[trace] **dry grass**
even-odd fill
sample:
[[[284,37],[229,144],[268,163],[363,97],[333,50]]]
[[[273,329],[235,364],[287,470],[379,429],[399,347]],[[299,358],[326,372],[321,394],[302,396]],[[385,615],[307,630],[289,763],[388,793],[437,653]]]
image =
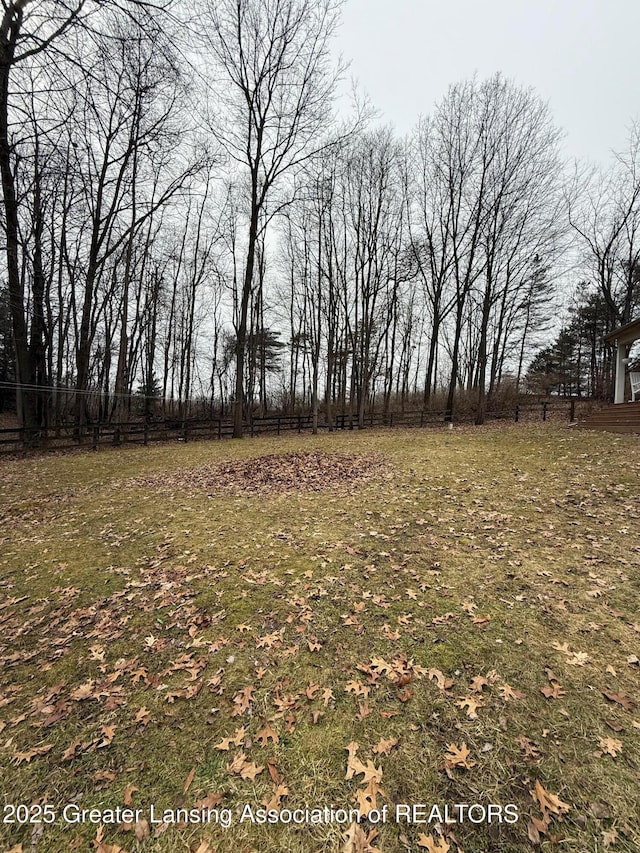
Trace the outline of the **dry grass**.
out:
[[[397,431],[131,449],[2,462],[0,608],[2,679],[0,691],[0,758],[4,803],[50,804],[58,816],[51,825],[0,824],[0,850],[176,851],[353,851],[374,850],[526,851],[538,830],[544,851],[640,850],[639,594],[640,590],[640,446],[636,438],[521,425],[435,432]],[[347,838],[345,824],[292,826],[239,823],[239,809],[264,802],[280,808],[388,806],[388,821]],[[517,823],[408,824],[392,819],[396,803],[454,805],[459,802],[518,806]],[[60,811],[69,802],[87,809],[122,807],[127,800],[142,813],[137,827],[63,822]],[[145,824],[151,813],[203,804],[232,811],[232,826]]]

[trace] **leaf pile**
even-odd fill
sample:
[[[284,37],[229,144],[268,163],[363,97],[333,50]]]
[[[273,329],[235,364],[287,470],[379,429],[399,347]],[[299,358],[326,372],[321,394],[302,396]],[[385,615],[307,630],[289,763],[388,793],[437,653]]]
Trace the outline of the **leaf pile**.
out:
[[[128,483],[136,486],[155,487],[170,491],[204,489],[210,493],[239,496],[246,495],[263,495],[303,491],[312,492],[331,490],[337,487],[352,486],[381,476],[386,470],[383,457],[378,454],[360,454],[328,453],[320,451],[271,454],[245,459],[231,460],[190,470],[181,470],[171,474],[165,474],[144,478],[136,478]]]

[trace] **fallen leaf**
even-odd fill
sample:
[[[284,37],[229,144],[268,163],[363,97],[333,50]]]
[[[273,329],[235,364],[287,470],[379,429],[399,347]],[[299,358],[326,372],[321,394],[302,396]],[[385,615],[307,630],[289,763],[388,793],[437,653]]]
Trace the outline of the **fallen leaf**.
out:
[[[249,710],[253,700],[254,686],[249,685],[235,695],[233,700],[234,704],[232,716],[238,716]]]
[[[475,676],[471,682],[470,689],[474,692],[482,692],[483,688],[488,685],[488,681],[485,677],[481,676]]]
[[[624,693],[615,693],[602,691],[604,696],[611,701],[621,705],[626,710],[632,712],[636,707],[636,703]]]
[[[398,745],[398,738],[391,738],[387,740],[381,738],[377,745],[373,747],[373,753],[380,755],[389,755],[391,751],[394,747]]]
[[[372,810],[377,809],[377,796],[383,793],[376,779],[370,778],[365,788],[357,790],[354,800],[361,815],[367,815]]]
[[[233,735],[225,738],[219,743],[213,746],[215,749],[223,751],[228,751],[232,745],[236,746],[240,746],[246,738],[246,731],[245,727],[239,727]]]
[[[518,744],[525,754],[526,758],[533,761],[537,760],[540,756],[540,752],[537,746],[527,736],[520,736],[514,740]]]
[[[529,839],[533,844],[538,845],[541,843],[540,834],[546,834],[549,826],[549,818],[542,819],[532,816],[528,822],[527,831]]]
[[[186,778],[183,788],[183,792],[185,795],[188,791],[193,781],[196,770],[195,765],[191,770]]]
[[[442,837],[436,838],[430,835],[426,835],[425,833],[420,833],[417,842],[418,846],[424,848],[431,853],[448,853],[452,846]]]
[[[267,745],[270,739],[276,745],[279,741],[279,734],[273,729],[269,723],[267,723],[256,733],[256,739],[263,747]]]
[[[505,701],[512,700],[520,700],[524,698],[525,694],[520,691],[513,689],[508,683],[504,683],[499,689],[502,697]]]
[[[467,708],[466,714],[469,719],[473,720],[478,719],[477,708],[482,707],[482,701],[471,696],[462,699],[456,702],[457,706],[462,709]]]
[[[12,762],[17,766],[23,763],[30,763],[33,758],[43,756],[53,749],[53,744],[47,744],[40,747],[37,747],[24,752],[16,751],[12,757]]]
[[[459,746],[453,743],[447,745],[447,752],[444,757],[446,766],[450,768],[457,767],[462,767],[470,770],[477,763],[469,758],[470,750],[464,742]]]
[[[438,688],[444,692],[454,685],[453,679],[449,679],[445,677],[443,673],[439,670],[434,668],[428,669],[428,678],[436,680]]]
[[[532,796],[539,804],[543,814],[550,813],[561,818],[564,814],[568,813],[570,809],[570,805],[560,800],[558,796],[545,790],[539,780],[536,780],[534,791],[530,792]]]
[[[373,829],[367,835],[359,824],[354,821],[343,835],[345,842],[341,849],[341,853],[380,853],[379,848],[372,847],[371,843],[377,835],[377,830]]]
[[[275,786],[274,790],[270,798],[265,797],[262,802],[267,810],[279,810],[281,805],[281,800],[289,795],[289,789],[287,785],[281,782]]]
[[[553,699],[557,699],[565,695],[565,691],[564,690],[559,683],[555,682],[544,686],[540,688],[541,692],[546,698]]]
[[[62,756],[62,761],[70,760],[75,757],[75,754],[82,741],[80,739],[73,742],[65,751]]]
[[[134,829],[134,833],[136,838],[138,842],[142,842],[150,836],[150,829],[148,821],[144,818],[140,818],[136,823]]]
[[[96,746],[97,749],[105,748],[111,744],[113,740],[117,726],[106,726],[102,726],[101,733],[102,736]]]
[[[589,809],[595,818],[599,820],[608,819],[612,818],[613,813],[608,804],[598,801],[589,803]]]
[[[244,779],[253,781],[265,768],[264,766],[259,766],[253,762],[249,762],[244,752],[240,751],[234,756],[232,761],[227,766],[227,770],[231,773],[238,774]]]
[[[137,787],[132,784],[128,784],[125,789],[123,796],[124,805],[128,807],[133,806],[133,793],[140,791]]]
[[[143,706],[138,711],[135,718],[135,722],[145,726],[148,724],[151,718],[151,714],[147,708]]]
[[[195,808],[200,811],[214,808],[222,802],[224,796],[219,792],[213,793],[209,792],[202,800],[194,804]]]
[[[357,769],[353,763],[360,745],[357,742],[353,741],[348,744],[346,748],[348,752],[347,769],[345,777],[346,781],[352,779]]]
[[[605,753],[614,757],[621,751],[623,746],[622,741],[609,737],[604,738],[600,738],[599,743],[600,747]]]

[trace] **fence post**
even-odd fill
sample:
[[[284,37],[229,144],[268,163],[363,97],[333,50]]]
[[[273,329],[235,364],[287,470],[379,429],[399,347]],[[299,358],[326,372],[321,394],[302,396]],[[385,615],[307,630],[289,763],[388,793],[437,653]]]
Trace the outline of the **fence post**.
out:
[[[148,420],[145,416],[144,425],[144,438],[143,440],[144,446],[148,446]]]
[[[390,427],[393,427],[394,423],[394,414],[392,411],[390,414]]]
[[[253,438],[255,434],[254,425],[254,421],[253,417],[251,417],[250,428],[250,434],[252,438]]]
[[[547,401],[543,402],[543,421],[546,421],[547,419]]]
[[[278,416],[277,421],[277,434],[279,437],[280,433],[281,423],[280,416]]]
[[[515,422],[519,422],[519,419],[520,409],[519,405],[516,405],[515,409],[514,418]]]
[[[421,413],[420,423],[420,427],[423,427],[424,423],[424,410],[422,410]]]
[[[93,428],[92,445],[93,450],[96,451],[98,446],[99,440],[99,435],[100,429],[99,424],[95,424]]]
[[[569,419],[572,423],[575,419],[575,400],[572,399],[570,405],[570,410]]]
[[[299,435],[301,432],[301,415],[298,415],[298,423],[297,425]]]

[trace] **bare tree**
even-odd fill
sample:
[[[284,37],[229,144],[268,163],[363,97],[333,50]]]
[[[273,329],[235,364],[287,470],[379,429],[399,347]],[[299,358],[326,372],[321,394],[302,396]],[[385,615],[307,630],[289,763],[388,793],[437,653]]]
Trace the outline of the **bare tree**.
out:
[[[482,109],[490,118],[482,126],[487,142],[482,144],[483,157],[489,159],[488,186],[480,240],[483,271],[475,297],[479,321],[477,346],[474,354],[472,386],[476,392],[477,404],[476,423],[483,423],[487,388],[487,373],[489,369],[494,380],[499,360],[498,350],[508,329],[505,322],[506,313],[514,303],[520,308],[520,293],[542,262],[549,266],[559,249],[566,216],[561,206],[562,189],[561,166],[558,150],[560,131],[554,127],[548,106],[530,91],[517,86],[497,74],[481,85],[478,94]],[[494,338],[493,348],[491,344],[492,330]]]
[[[46,51],[52,43],[66,32],[78,18],[83,8],[83,0],[69,4],[50,0],[35,10],[25,26],[25,10],[28,0],[11,0],[3,4],[4,10],[0,23],[0,174],[2,186],[9,306],[16,359],[16,374],[18,393],[18,407],[23,425],[29,432],[38,426],[37,397],[33,392],[38,380],[38,354],[29,343],[24,290],[20,275],[19,206],[16,190],[14,143],[11,138],[10,117],[12,73],[16,66],[26,63]]]
[[[603,296],[613,325],[621,325],[631,320],[633,313],[640,306],[640,125],[636,124],[632,127],[627,151],[616,155],[616,163],[607,171],[593,171],[585,177],[577,177],[576,182],[582,185],[576,199],[572,200],[570,210],[570,223],[579,236],[586,251],[585,262],[586,271]]]
[[[493,390],[517,331],[530,332],[534,302],[538,319],[544,290],[538,287],[534,298],[531,288],[535,270],[548,269],[557,256],[564,219],[561,203],[562,176],[558,150],[559,132],[554,128],[548,108],[532,91],[518,87],[499,75],[478,83],[475,79],[452,87],[431,118],[420,123],[412,141],[414,163],[405,180],[411,204],[411,243],[432,323],[425,381],[425,403],[434,387],[434,370],[442,328],[451,364],[447,408],[451,413],[456,389],[464,385],[476,394],[478,423],[482,423],[487,391]]]
[[[324,134],[336,78],[329,60],[329,43],[337,25],[342,0],[210,0],[207,10],[207,43],[221,76],[216,94],[226,119],[222,127],[215,121],[211,127],[217,140],[232,160],[248,169],[248,222],[246,257],[236,332],[236,367],[234,437],[241,437],[244,393],[244,366],[249,304],[254,284],[254,269],[262,213],[274,189],[292,168],[310,156]]]

